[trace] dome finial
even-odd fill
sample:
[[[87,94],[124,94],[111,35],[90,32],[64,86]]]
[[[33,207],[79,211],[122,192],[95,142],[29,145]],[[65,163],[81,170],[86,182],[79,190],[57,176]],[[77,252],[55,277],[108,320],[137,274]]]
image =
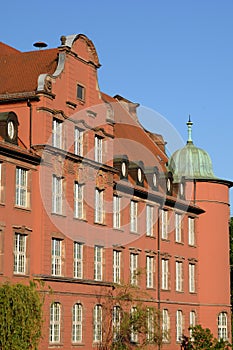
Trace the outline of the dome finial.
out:
[[[189,119],[187,123],[186,123],[188,127],[188,138],[187,143],[193,143],[192,138],[192,129],[193,121],[192,123],[191,118],[189,114]]]

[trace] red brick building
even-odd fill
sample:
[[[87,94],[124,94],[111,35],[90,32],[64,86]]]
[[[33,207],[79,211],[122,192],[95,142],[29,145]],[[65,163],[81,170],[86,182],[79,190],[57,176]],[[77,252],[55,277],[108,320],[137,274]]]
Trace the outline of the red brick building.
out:
[[[216,337],[230,339],[230,298],[228,242],[229,201],[228,194],[231,182],[216,178],[213,174],[211,160],[206,152],[194,146],[191,136],[191,122],[188,123],[189,135],[187,145],[168,159],[162,135],[153,134],[142,127],[137,118],[137,105],[120,96],[111,97],[101,91],[98,84],[97,71],[100,65],[96,50],[92,42],[84,35],[62,36],[59,48],[22,52],[0,42],[0,276],[0,280],[27,283],[29,279],[36,278],[45,282],[45,290],[52,289],[52,294],[45,293],[43,338],[39,349],[73,349],[81,346],[84,350],[94,348],[100,342],[104,331],[101,326],[104,316],[101,302],[114,284],[128,283],[135,284],[150,297],[143,302],[157,307],[162,313],[161,328],[170,334],[164,337],[163,349],[179,349],[179,343],[183,334],[189,335],[189,325],[200,324],[210,328]],[[138,276],[137,270],[144,271]]]

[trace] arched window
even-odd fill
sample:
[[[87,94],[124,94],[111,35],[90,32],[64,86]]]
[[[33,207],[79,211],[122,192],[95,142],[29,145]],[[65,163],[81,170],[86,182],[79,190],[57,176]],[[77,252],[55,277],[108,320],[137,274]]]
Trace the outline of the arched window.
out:
[[[170,318],[169,313],[167,309],[163,309],[162,314],[162,338],[163,342],[168,342],[169,340],[170,323]]]
[[[102,306],[100,305],[95,305],[93,312],[93,341],[97,343],[98,343],[102,341]]]
[[[55,302],[51,304],[50,309],[50,342],[53,343],[59,343],[60,341],[61,316],[61,306],[59,302]]]
[[[72,341],[76,343],[78,343],[82,342],[82,327],[83,313],[83,309],[81,304],[79,303],[77,303],[73,305],[72,314]]]
[[[227,332],[228,334],[227,327],[227,313],[225,312],[220,312],[218,316],[218,339],[228,340],[227,339]]]
[[[179,342],[181,341],[183,333],[183,314],[181,310],[178,310],[176,313],[176,341]]]
[[[113,309],[112,319],[113,333],[113,340],[116,341],[117,341],[118,338],[120,333],[120,329],[121,315],[121,311],[120,306],[114,306]]]

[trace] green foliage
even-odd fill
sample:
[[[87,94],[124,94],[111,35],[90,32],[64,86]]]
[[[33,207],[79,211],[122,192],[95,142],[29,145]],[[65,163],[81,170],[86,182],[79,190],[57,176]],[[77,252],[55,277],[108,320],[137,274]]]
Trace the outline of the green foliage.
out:
[[[42,320],[42,308],[43,302],[34,282],[30,282],[29,287],[20,283],[16,284],[5,283],[0,286],[0,350],[21,350],[36,349],[41,336]]]
[[[160,325],[160,314],[156,308],[144,302],[144,300],[148,299],[148,295],[137,287],[129,284],[124,285],[115,285],[112,291],[105,293],[108,295],[102,300],[97,300],[103,306],[103,323],[102,342],[96,347],[100,350],[119,350],[142,349],[157,345],[162,343],[162,333]],[[120,311],[119,319],[119,323],[115,329],[112,320],[113,309],[117,305]],[[132,341],[132,332],[136,335],[136,341]],[[148,322],[150,318],[150,327]]]
[[[195,326],[190,328],[192,331],[192,339],[188,339],[187,344],[185,349],[188,350],[188,349],[199,350],[203,349],[204,350],[215,350],[217,349],[222,350],[226,350],[231,348],[230,344],[228,342],[221,339],[220,341],[214,337],[209,328],[202,328],[202,326],[201,325],[197,325]]]

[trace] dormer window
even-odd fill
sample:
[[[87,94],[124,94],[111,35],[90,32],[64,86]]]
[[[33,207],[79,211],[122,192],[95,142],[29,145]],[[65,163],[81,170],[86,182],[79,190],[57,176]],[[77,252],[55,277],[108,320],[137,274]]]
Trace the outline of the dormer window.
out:
[[[84,86],[83,86],[79,84],[77,84],[77,98],[80,100],[84,101],[85,99],[85,90]]]

